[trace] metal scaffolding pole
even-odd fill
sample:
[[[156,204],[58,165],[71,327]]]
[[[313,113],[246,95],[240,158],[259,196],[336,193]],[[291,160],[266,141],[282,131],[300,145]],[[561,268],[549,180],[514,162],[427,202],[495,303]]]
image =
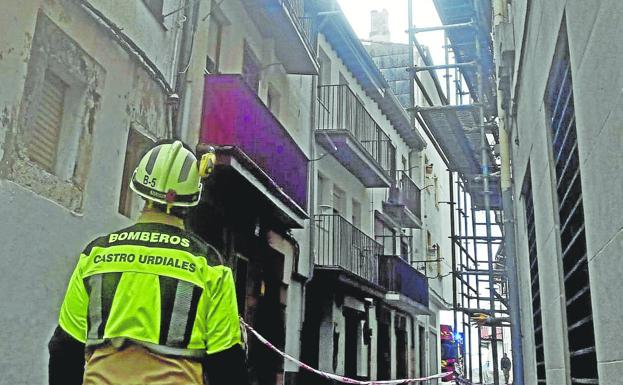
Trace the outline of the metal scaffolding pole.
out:
[[[479,325],[478,330],[478,360],[479,378],[479,382],[483,383],[483,376],[482,353],[482,329]],[[476,301],[476,308],[481,308],[480,288],[480,284],[477,276],[474,276],[475,283],[477,296]],[[470,205],[471,215],[470,219],[472,231],[472,235],[476,234],[475,210],[473,205]],[[479,263],[477,258],[478,254],[477,248],[477,244],[474,239],[474,241],[472,241],[473,251],[476,261],[475,266],[477,267]]]
[[[467,205],[467,195],[466,190],[458,180],[457,184],[461,190],[462,200],[463,203],[459,215],[462,216],[463,222],[463,229],[458,233],[462,235],[462,230],[467,231],[468,227],[468,216],[466,211]],[[468,377],[470,381],[473,381],[473,371],[472,342],[473,342],[472,335],[472,329],[469,324],[469,318],[463,311],[462,315],[463,315],[464,323],[467,316],[467,321],[466,321],[469,332],[469,349],[470,355],[468,373]],[[468,250],[469,246],[469,240],[464,239],[465,245],[461,245],[462,252],[466,258],[465,262],[467,266],[469,263],[469,254]],[[472,300],[467,296],[468,307],[471,307]],[[468,277],[468,284],[472,284],[469,281],[472,277]],[[460,245],[463,240],[458,240]],[[464,298],[465,300],[465,291],[463,291]],[[462,305],[464,308],[464,299]],[[463,263],[463,260],[460,262]]]
[[[450,209],[450,226],[451,236],[454,236],[455,232],[455,219],[454,210],[455,204],[454,189],[453,172],[448,172],[449,180],[449,186],[450,190],[449,193],[450,197],[449,201]],[[452,240],[451,255],[451,260],[453,272],[452,287],[453,295],[453,307],[455,310],[458,305],[457,296],[457,283],[454,274],[456,263],[456,249],[454,245],[454,240]],[[456,310],[453,314],[453,331],[455,334],[458,333],[458,316]],[[459,349],[459,345],[455,343],[453,347],[455,350],[455,357],[459,357],[460,353]],[[460,299],[463,301],[463,298]]]
[[[480,39],[482,30],[478,20],[472,15],[479,15],[479,0],[465,0],[465,7],[473,11],[470,21],[433,27],[417,28],[412,23],[412,0],[408,0],[409,10],[409,49],[412,60],[410,69],[413,80],[410,85],[411,106],[407,108],[425,128],[430,137],[432,132],[424,123],[419,114],[432,113],[448,113],[471,110],[477,123],[472,128],[480,140],[477,150],[481,168],[477,175],[449,172],[450,195],[452,258],[452,279],[454,315],[453,319],[454,331],[463,333],[465,345],[465,356],[462,377],[474,381],[475,362],[472,345],[477,337],[478,349],[478,381],[482,383],[485,379],[483,371],[483,342],[490,343],[493,362],[494,384],[499,385],[497,328],[508,326],[508,302],[505,289],[499,294],[496,287],[505,287],[507,278],[506,271],[501,269],[493,247],[503,248],[505,240],[504,236],[493,236],[493,223],[491,208],[492,183],[497,183],[497,178],[491,174],[490,156],[491,148],[486,135],[493,133],[496,140],[495,128],[485,121],[485,108],[489,109],[485,95],[483,52]],[[432,31],[444,31],[445,64],[435,65],[417,40],[416,34]],[[487,314],[495,318],[488,324],[492,334],[483,340],[483,329],[480,325],[474,334],[470,321],[472,316],[478,312]],[[451,38],[461,29],[474,31],[473,43],[468,43],[473,54],[457,53],[458,46],[468,46],[463,42],[453,42]],[[441,101],[441,106],[435,104],[417,75],[421,72],[429,72]],[[422,91],[428,106],[418,106],[415,97],[415,83]],[[476,81],[474,93],[463,92],[463,79]],[[445,91],[443,93],[436,70],[445,70]],[[471,179],[478,176],[482,191],[475,190]],[[418,50],[424,65],[417,66],[414,47]],[[451,97],[451,72],[454,78],[455,96]],[[471,95],[468,105],[463,105],[463,95]],[[437,138],[431,137],[438,151]],[[451,62],[451,52],[455,59]],[[478,209],[473,205],[477,201]]]
[[[488,239],[492,236],[491,229],[490,207],[489,165],[489,155],[488,151],[489,147],[486,136],[484,116],[484,109],[482,105],[484,98],[483,78],[482,73],[483,72],[482,61],[477,64],[478,69],[476,74],[477,80],[477,94],[478,100],[481,104],[478,110],[478,123],[480,127],[481,159],[482,170],[484,209],[486,228],[486,235]],[[493,369],[494,385],[499,385],[498,359],[497,342],[492,340],[491,347],[493,363]],[[495,310],[494,281],[493,274],[489,274],[489,304],[491,309]],[[489,269],[493,269],[493,256],[492,245],[490,239],[487,243],[487,257]],[[475,39],[476,53],[480,54],[480,42],[476,34]],[[491,326],[491,334],[493,338],[497,339],[497,327]],[[479,8],[478,1],[474,0],[474,5],[477,15]]]

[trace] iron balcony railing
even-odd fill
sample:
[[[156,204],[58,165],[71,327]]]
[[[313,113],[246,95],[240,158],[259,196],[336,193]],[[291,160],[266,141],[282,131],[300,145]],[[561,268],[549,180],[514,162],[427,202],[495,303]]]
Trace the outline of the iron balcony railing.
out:
[[[362,103],[348,85],[324,85],[318,87],[317,112],[317,130],[343,130],[349,132],[375,160],[383,170],[388,171],[389,175],[395,178],[396,162],[396,149],[388,136],[371,116]]]
[[[332,266],[342,268],[374,284],[378,284],[378,257],[382,252],[382,245],[364,233],[340,215],[335,214],[323,215],[315,215],[315,220],[317,228],[316,241],[316,255],[315,264],[322,266]]]
[[[315,34],[313,30],[313,18],[308,16],[304,16],[305,13],[304,8],[304,0],[281,0],[283,5],[287,9],[295,23],[297,28],[305,40],[312,52],[315,52]]]
[[[426,277],[399,256],[395,255],[381,255],[379,263],[379,273],[380,285],[389,291],[399,293],[425,306],[429,306],[429,286]]]
[[[409,177],[408,172],[402,170],[397,172],[397,176],[396,181],[399,192],[402,202],[413,214],[419,218],[421,218],[421,190],[417,186],[413,180]]]

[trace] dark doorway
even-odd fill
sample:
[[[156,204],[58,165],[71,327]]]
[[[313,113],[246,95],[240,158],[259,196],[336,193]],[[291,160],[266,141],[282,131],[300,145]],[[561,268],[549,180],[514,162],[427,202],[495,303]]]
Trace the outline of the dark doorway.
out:
[[[396,346],[397,368],[397,378],[408,378],[407,369],[407,332],[400,330],[396,330]]]
[[[357,347],[357,335],[359,320],[350,312],[344,311],[345,321],[345,374],[347,377],[354,378],[357,376],[357,360],[358,356]]]
[[[419,340],[418,338],[419,346],[419,375],[422,377],[426,375],[426,347],[425,328],[422,326],[418,326],[418,332]]]
[[[380,380],[389,380],[391,376],[391,351],[390,336],[391,328],[390,324],[391,322],[390,318],[391,316],[389,311],[382,308],[378,308],[377,319],[378,317],[378,329],[377,352],[377,378]]]
[[[406,325],[406,317],[401,316],[397,314],[395,321],[396,347],[396,374],[397,378],[408,378],[407,367],[407,351],[408,345]]]
[[[362,345],[362,336],[360,332],[363,320],[365,319],[365,313],[345,307],[343,312],[345,319],[345,374],[347,377],[354,378],[361,380],[365,379],[365,376],[361,376],[358,371],[358,363],[360,359],[360,352]]]
[[[247,319],[253,320],[253,324],[257,331],[264,336],[278,348],[283,350],[285,343],[285,310],[281,300],[281,278],[283,266],[283,256],[269,247],[261,249],[262,257],[260,263],[253,263],[252,258],[249,267],[249,285],[252,290],[246,297],[252,296],[246,302],[254,305],[247,308]],[[277,383],[277,375],[283,371],[283,359],[274,352],[264,345],[252,339],[249,345],[250,349],[249,354],[252,377],[252,383],[259,385],[273,385]]]

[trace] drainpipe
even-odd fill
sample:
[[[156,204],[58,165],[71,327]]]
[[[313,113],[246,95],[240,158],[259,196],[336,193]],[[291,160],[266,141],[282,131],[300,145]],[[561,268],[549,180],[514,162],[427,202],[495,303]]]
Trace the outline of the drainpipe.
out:
[[[309,238],[310,245],[309,252],[310,256],[308,282],[311,282],[314,272],[316,249],[315,237],[316,233],[315,226],[316,182],[315,172],[316,168],[316,162],[313,161],[309,163],[309,202],[308,204],[310,221]],[[309,141],[310,159],[317,159],[316,153],[315,130],[315,112],[317,92],[317,76],[312,76],[312,87],[310,113],[310,130]]]
[[[510,158],[509,135],[506,112],[502,107],[502,97],[498,94],[498,117],[501,164],[501,191],[503,203],[504,232],[506,259],[506,265],[508,280],[509,311],[511,320],[511,342],[513,362],[513,384],[518,385],[524,385],[523,349],[522,345],[521,318],[519,309],[520,305],[518,287],[518,281],[515,236],[515,226],[510,165]],[[505,0],[495,0],[493,4],[494,8],[494,29],[506,20],[507,5]]]
[[[505,246],[506,258],[506,266],[509,286],[508,290],[509,302],[509,309],[511,321],[511,340],[513,363],[513,377],[515,385],[524,385],[523,356],[521,325],[519,293],[515,241],[515,224],[513,208],[513,199],[511,186],[510,167],[510,160],[509,135],[506,127],[504,110],[499,109],[499,132],[501,163],[501,184],[503,204]]]
[[[199,7],[201,2],[192,0],[186,0],[184,4],[184,16],[186,19],[182,28],[181,46],[177,63],[177,71],[175,79],[175,92],[180,98],[177,110],[174,127],[172,129],[172,135],[174,139],[181,139],[182,128],[189,123],[191,86],[191,78],[189,75],[191,64],[194,39],[195,32],[197,28]]]

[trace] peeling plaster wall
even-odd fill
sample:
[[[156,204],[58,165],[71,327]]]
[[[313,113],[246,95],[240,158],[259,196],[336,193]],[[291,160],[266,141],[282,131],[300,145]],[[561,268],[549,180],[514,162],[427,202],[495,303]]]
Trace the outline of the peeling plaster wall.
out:
[[[0,157],[0,265],[3,276],[0,280],[0,290],[3,294],[3,317],[0,321],[0,339],[7,353],[0,363],[0,384],[38,384],[47,382],[47,343],[57,322],[58,312],[67,283],[80,251],[93,237],[128,224],[129,220],[117,212],[128,131],[132,123],[151,137],[163,137],[166,132],[165,96],[161,88],[141,66],[112,39],[108,31],[95,22],[92,17],[73,1],[33,1],[11,2],[3,8],[0,19],[4,31],[0,38]],[[87,89],[93,89],[92,96],[82,100],[82,109],[77,114],[80,142],[72,150],[79,159],[78,166],[64,179],[34,168],[33,163],[23,153],[23,139],[27,132],[27,106],[30,89],[29,77],[41,64],[34,37],[43,14],[53,26],[67,36],[69,40],[52,42],[50,55],[68,56],[56,61],[67,64],[66,70],[86,74]],[[147,47],[145,52],[159,52],[154,61],[165,70],[171,63],[174,39],[163,31],[150,31],[161,26],[134,23],[127,31]],[[104,10],[123,23],[123,8]],[[152,37],[150,42],[141,41],[140,34]],[[65,48],[74,52],[62,52],[63,43]],[[78,58],[83,62],[68,62]]]

